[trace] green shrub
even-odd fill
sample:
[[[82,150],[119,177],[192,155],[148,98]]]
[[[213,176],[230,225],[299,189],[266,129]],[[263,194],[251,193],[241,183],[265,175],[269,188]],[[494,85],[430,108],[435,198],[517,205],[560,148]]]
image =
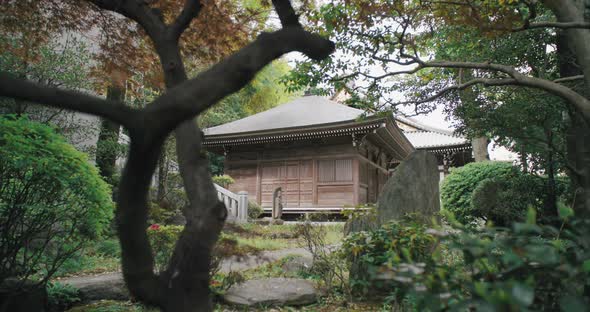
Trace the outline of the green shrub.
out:
[[[547,185],[548,181],[547,177],[522,173],[506,178],[492,178],[481,181],[474,190],[472,195],[471,208],[474,217],[481,218],[487,221],[491,221],[498,226],[508,226],[513,222],[523,222],[527,210],[530,206],[535,209],[544,222],[550,221],[557,215],[557,211],[545,211],[545,201],[548,200],[547,195]],[[567,202],[569,198],[569,179],[560,177],[555,180],[555,190],[558,201]]]
[[[177,241],[184,227],[180,226],[170,225],[166,226],[164,225],[152,224],[147,231],[155,263],[155,269],[159,272],[164,271],[173,252]]]
[[[505,180],[520,174],[519,170],[509,163],[503,162],[491,162],[482,162],[470,163],[462,167],[452,169],[450,174],[444,180],[441,186],[441,197],[443,209],[452,213],[458,221],[464,224],[470,224],[476,221],[477,216],[473,210],[471,204],[473,192],[480,182],[486,179],[495,178]]]
[[[159,204],[154,202],[150,202],[149,207],[148,222],[152,224],[164,224],[172,217],[176,214],[175,210],[169,206]]]
[[[465,232],[463,227],[457,224],[452,231],[430,231],[436,236],[440,246],[446,246],[451,253],[461,252],[461,261],[446,261],[441,247],[432,253],[431,265],[418,270],[403,268],[416,267],[417,263],[408,263],[391,268],[392,276],[397,280],[403,281],[394,292],[409,296],[417,301],[417,310],[441,311],[459,311],[463,310],[488,311],[584,311],[590,303],[587,291],[590,279],[590,219],[575,219],[571,208],[561,205],[559,209],[563,224],[558,227],[536,224],[534,209],[527,210],[526,223],[513,223],[510,228],[496,227],[485,227]]]
[[[234,183],[235,183],[234,179],[231,176],[227,175],[220,175],[216,176],[213,176],[212,178],[213,182],[225,188]]]
[[[49,279],[67,259],[74,255],[91,240],[96,239],[107,230],[113,213],[113,206],[109,187],[100,177],[96,168],[90,164],[85,154],[78,151],[68,144],[48,126],[20,119],[5,116],[0,118],[0,222],[2,230],[0,240],[0,281],[12,276],[21,279],[38,278],[41,284]]]
[[[148,227],[147,232],[154,258],[156,271],[161,272],[167,268],[168,261],[172,255],[177,241],[184,227],[173,225],[163,225],[153,224]],[[211,262],[210,275],[213,276],[219,271],[222,259],[233,256],[242,257],[257,253],[261,250],[245,245],[240,245],[235,237],[222,232],[213,250]]]
[[[251,219],[256,219],[260,217],[264,212],[264,210],[256,202],[250,201],[248,203],[248,218]]]
[[[65,311],[73,305],[81,301],[80,297],[79,290],[72,286],[58,283],[48,283],[47,288],[47,302],[49,311]]]
[[[116,258],[120,257],[120,251],[121,253],[119,241],[115,239],[106,239],[98,242],[96,242],[95,249],[95,251],[99,254],[104,256]]]
[[[410,220],[389,222],[372,231],[353,232],[344,239],[341,251],[344,256],[349,258],[351,265],[351,285],[354,290],[366,293],[375,287],[380,288],[390,284],[381,282],[385,268],[396,266],[401,263],[425,262],[431,265],[431,252],[434,246],[435,238],[426,232],[426,226]]]
[[[523,175],[520,177],[515,177],[510,179],[492,178],[481,181],[474,190],[472,195],[471,208],[474,217],[479,217],[487,221],[491,221],[494,225],[501,226],[508,226],[513,222],[522,222],[525,216],[528,207],[537,207],[536,190],[530,191],[529,186],[534,189],[534,185],[528,184],[522,182],[534,180],[531,176]]]

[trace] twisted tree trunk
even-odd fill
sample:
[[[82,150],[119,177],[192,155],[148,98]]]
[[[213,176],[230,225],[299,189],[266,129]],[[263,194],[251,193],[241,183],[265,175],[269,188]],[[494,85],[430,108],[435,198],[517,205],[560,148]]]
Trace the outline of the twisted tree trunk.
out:
[[[574,209],[577,215],[581,216],[590,217],[590,120],[583,117],[581,112],[577,108],[572,107],[568,116],[569,122],[566,139],[567,149],[567,158],[574,189]],[[562,77],[583,74],[583,88],[578,88],[578,93],[588,98],[590,87],[590,29],[571,28],[560,32],[558,40],[558,52],[560,64],[560,73]],[[544,2],[555,14],[559,22],[590,22],[590,0],[570,0],[566,1],[546,0]]]
[[[42,86],[13,77],[7,73],[0,73],[0,95],[100,116],[122,125],[128,130],[131,139],[128,158],[119,187],[116,216],[121,248],[123,276],[131,294],[141,302],[161,307],[165,311],[210,311],[212,307],[209,291],[209,271],[211,250],[219,235],[227,213],[223,203],[219,202],[209,173],[207,159],[201,149],[202,134],[194,118],[226,96],[240,90],[266,65],[288,52],[298,51],[315,60],[322,60],[334,52],[334,43],[318,35],[305,31],[298,22],[298,18],[288,0],[272,0],[283,28],[273,32],[260,34],[256,40],[192,79],[187,80],[178,44],[179,38],[202,8],[199,0],[186,0],[184,8],[171,24],[165,23],[160,11],[143,0],[88,0],[101,9],[116,12],[136,21],[152,40],[163,67],[167,91],[143,109],[133,109],[118,101],[101,99],[85,94]],[[152,175],[156,167],[165,137],[175,129],[179,165],[190,204],[184,212],[188,222],[180,236],[167,269],[160,275],[155,274],[152,252],[146,232],[148,211],[147,197]]]

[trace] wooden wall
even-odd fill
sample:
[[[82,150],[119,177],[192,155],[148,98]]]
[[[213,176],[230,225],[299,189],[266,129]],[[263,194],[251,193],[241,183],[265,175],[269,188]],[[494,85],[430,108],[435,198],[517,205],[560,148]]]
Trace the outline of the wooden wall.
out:
[[[249,192],[249,199],[257,201],[263,207],[272,207],[272,197],[275,189],[280,186],[283,191],[283,201],[286,208],[300,208],[323,207],[330,208],[352,206],[362,203],[376,202],[377,195],[387,179],[387,155],[372,150],[368,143],[363,148],[353,147],[351,139],[345,138],[329,140],[317,140],[313,142],[302,142],[287,144],[271,144],[233,148],[226,156],[226,172],[237,182],[229,187],[234,192],[245,190]]]

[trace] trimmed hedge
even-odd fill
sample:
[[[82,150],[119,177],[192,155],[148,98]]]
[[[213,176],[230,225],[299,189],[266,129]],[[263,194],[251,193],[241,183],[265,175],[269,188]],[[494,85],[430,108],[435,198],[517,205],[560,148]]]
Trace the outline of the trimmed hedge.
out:
[[[488,161],[480,162],[470,163],[462,167],[452,169],[450,174],[445,178],[441,186],[441,197],[443,209],[452,213],[458,221],[464,224],[471,224],[477,220],[477,214],[474,210],[472,204],[472,196],[474,191],[481,181],[493,178],[503,180],[507,180],[515,177],[521,174],[519,170],[511,164],[506,162],[495,162]]]

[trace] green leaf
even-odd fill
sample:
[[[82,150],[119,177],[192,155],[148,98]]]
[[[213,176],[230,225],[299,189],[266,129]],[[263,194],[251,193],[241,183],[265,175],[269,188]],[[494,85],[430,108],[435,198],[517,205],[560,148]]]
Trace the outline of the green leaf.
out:
[[[559,204],[561,205],[558,205],[558,213],[560,218],[562,219],[566,219],[574,215],[574,212],[572,208],[567,206],[563,204]]]
[[[537,213],[533,206],[529,206],[527,212],[526,220],[527,220],[526,224],[536,224],[536,221]]]
[[[576,296],[569,295],[563,296],[560,301],[560,305],[561,311],[568,312],[578,312],[587,311],[587,306],[583,299]]]
[[[516,300],[518,303],[527,307],[531,305],[534,299],[534,289],[529,286],[525,284],[519,283],[517,283],[513,285],[512,290],[512,295]]]

